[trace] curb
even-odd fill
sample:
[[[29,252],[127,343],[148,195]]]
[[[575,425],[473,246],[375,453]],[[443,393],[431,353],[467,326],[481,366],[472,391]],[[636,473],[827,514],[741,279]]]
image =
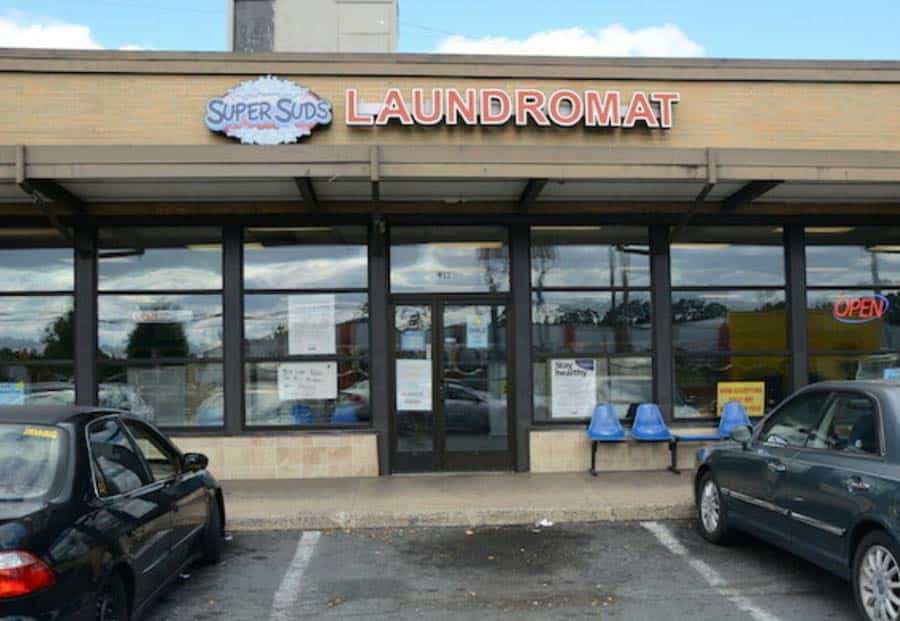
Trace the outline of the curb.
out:
[[[439,527],[450,526],[463,527],[531,525],[544,518],[557,523],[646,521],[690,518],[694,513],[693,505],[689,504],[622,507],[602,507],[594,509],[555,509],[542,510],[531,508],[473,511],[442,511],[422,512],[414,514],[404,513],[353,514],[346,512],[323,514],[271,515],[264,517],[228,517],[228,529],[235,531],[254,531],[350,529],[368,529],[434,526]]]

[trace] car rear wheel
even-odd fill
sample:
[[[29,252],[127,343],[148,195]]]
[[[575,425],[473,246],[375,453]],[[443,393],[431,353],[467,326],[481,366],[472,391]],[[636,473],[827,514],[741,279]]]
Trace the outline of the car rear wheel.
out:
[[[225,541],[223,529],[221,510],[217,501],[212,501],[208,521],[201,544],[202,562],[209,564],[215,564],[220,561],[224,551]]]
[[[883,532],[877,531],[867,535],[858,546],[854,560],[853,582],[854,592],[858,608],[864,619],[872,621],[877,620],[894,621],[900,619],[900,554],[897,545],[891,537]]]
[[[130,617],[128,597],[121,577],[114,573],[107,581],[101,589],[97,597],[96,604],[96,617],[97,621],[129,621]]]
[[[705,539],[715,544],[720,545],[727,543],[729,533],[726,524],[726,517],[720,489],[714,477],[711,472],[706,472],[702,477],[698,486],[697,501],[697,514],[700,530]]]

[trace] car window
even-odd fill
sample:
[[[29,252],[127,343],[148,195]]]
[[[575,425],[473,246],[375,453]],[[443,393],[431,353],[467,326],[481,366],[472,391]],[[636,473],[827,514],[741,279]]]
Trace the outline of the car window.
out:
[[[801,447],[805,446],[810,434],[816,430],[824,412],[824,407],[831,393],[826,391],[815,391],[801,394],[783,406],[765,421],[759,435],[759,440],[765,443],[780,446]]]
[[[876,405],[872,399],[864,395],[852,393],[838,393],[828,406],[825,413],[816,430],[815,434],[811,436],[807,447],[859,454],[880,454],[880,449],[878,437]]]
[[[135,421],[125,420],[124,423],[134,438],[140,452],[149,466],[153,477],[155,481],[163,481],[174,477],[179,471],[179,461],[178,457],[161,437],[148,427]]]
[[[30,500],[46,497],[56,486],[64,469],[66,444],[64,430],[48,426],[11,424],[0,424],[0,503]]]
[[[88,434],[97,490],[101,497],[114,496],[132,491],[150,483],[150,477],[142,460],[125,431],[115,419],[104,419],[90,424]]]

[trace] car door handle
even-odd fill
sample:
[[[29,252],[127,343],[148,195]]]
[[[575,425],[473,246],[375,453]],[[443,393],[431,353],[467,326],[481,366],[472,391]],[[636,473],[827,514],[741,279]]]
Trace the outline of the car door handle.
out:
[[[767,466],[769,470],[776,473],[780,473],[785,472],[787,468],[786,465],[780,462],[769,462]]]
[[[845,481],[845,485],[849,491],[868,491],[871,486],[857,477],[851,477]]]

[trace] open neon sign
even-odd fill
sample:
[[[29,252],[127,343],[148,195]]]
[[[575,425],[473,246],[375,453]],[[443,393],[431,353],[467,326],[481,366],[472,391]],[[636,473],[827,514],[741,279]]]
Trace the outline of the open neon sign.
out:
[[[833,317],[842,323],[857,324],[864,323],[883,318],[890,306],[889,298],[879,294],[852,297],[848,296],[842,296],[833,303]]]

